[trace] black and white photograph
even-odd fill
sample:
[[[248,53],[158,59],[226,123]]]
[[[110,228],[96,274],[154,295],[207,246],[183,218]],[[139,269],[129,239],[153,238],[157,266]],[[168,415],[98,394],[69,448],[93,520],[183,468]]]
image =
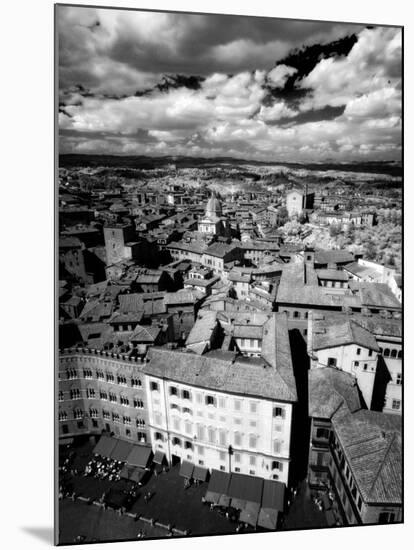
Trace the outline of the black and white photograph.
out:
[[[275,548],[283,531],[332,530],[331,545],[353,527],[404,523],[403,472],[403,88],[404,25],[311,20],[229,14],[187,12],[134,9],[115,6],[54,5],[55,57],[55,286],[56,290],[55,387],[55,544],[60,545],[250,534],[249,545],[261,540],[259,533],[272,533]]]

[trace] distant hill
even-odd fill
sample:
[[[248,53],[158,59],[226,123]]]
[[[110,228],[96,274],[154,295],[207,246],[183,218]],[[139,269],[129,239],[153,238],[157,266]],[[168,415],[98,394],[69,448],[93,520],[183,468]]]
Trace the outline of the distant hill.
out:
[[[217,167],[228,165],[240,166],[244,165],[269,166],[284,166],[291,168],[313,170],[334,170],[350,172],[377,173],[397,177],[402,177],[403,173],[401,162],[371,162],[339,163],[332,162],[314,163],[265,162],[250,160],[237,159],[229,157],[206,158],[186,157],[173,157],[169,156],[161,157],[136,156],[97,155],[89,154],[60,154],[59,159],[59,166],[64,168],[85,167],[104,167],[138,169],[153,169],[162,168],[175,163],[177,168],[190,168]]]

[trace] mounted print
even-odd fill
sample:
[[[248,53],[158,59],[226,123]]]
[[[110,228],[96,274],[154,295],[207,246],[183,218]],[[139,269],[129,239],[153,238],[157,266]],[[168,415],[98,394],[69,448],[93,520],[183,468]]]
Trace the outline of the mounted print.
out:
[[[56,285],[57,289],[56,432],[56,544],[68,544],[267,532],[280,531],[397,523],[403,522],[402,421],[402,27],[333,22],[61,5],[56,5]]]

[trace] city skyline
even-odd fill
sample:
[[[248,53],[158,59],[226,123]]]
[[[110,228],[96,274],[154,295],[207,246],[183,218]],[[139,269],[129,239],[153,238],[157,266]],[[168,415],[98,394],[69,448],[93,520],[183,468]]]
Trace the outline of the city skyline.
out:
[[[401,52],[402,28],[234,16],[124,11],[61,6],[56,10],[59,48],[59,109],[60,153],[93,153],[154,156],[175,155],[215,157],[226,156],[264,161],[326,161],[347,162],[352,161],[401,160]]]

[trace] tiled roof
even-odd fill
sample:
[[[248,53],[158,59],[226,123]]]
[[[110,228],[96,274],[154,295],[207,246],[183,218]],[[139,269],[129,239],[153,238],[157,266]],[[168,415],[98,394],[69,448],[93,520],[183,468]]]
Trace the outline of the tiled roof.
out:
[[[131,312],[138,312],[144,310],[144,304],[142,298],[142,294],[134,293],[132,294],[127,294],[119,295],[118,298],[120,306],[120,311],[124,313]]]
[[[226,256],[229,253],[238,248],[238,247],[232,244],[229,244],[216,242],[216,243],[211,244],[204,252],[204,254],[222,258]]]
[[[309,396],[309,416],[319,418],[330,419],[344,402],[348,409],[352,412],[361,408],[358,388],[355,377],[348,373],[331,367],[324,367],[309,370],[308,374],[309,386],[308,390]]]
[[[217,325],[217,312],[213,311],[206,310],[199,313],[197,319],[190,332],[188,336],[186,341],[186,345],[193,345],[200,342],[209,341],[214,330]]]
[[[182,290],[172,293],[165,293],[164,299],[164,303],[167,305],[185,304],[190,303],[194,304],[198,302],[201,298],[203,296],[200,292],[191,290]]]
[[[337,436],[342,446],[358,487],[366,503],[402,504],[402,458],[401,419],[400,415],[392,415],[366,410],[360,410],[352,414],[345,410],[340,410],[331,418]]]
[[[323,264],[328,263],[338,263],[349,262],[347,263],[353,262],[355,256],[351,252],[344,250],[323,250],[315,250],[315,262]]]
[[[395,319],[385,319],[376,317],[374,318],[370,317],[353,315],[352,317],[354,321],[365,328],[377,337],[378,340],[382,336],[390,336],[400,338],[402,337],[402,325],[401,320]]]
[[[137,325],[129,339],[132,341],[143,342],[147,342],[154,343],[156,340],[161,330],[159,327],[151,326],[143,326]]]
[[[348,276],[345,272],[341,270],[329,269],[317,269],[316,272],[318,278],[320,279],[327,280],[344,281],[348,281]]]
[[[210,357],[209,353],[200,356],[195,354],[168,350],[161,348],[152,348],[149,353],[150,360],[144,371],[149,375],[177,381],[191,385],[229,393],[248,395],[269,399],[292,402],[297,401],[296,386],[292,366],[286,317],[276,315],[272,319],[272,324],[268,327],[270,339],[263,359],[240,358],[235,360],[227,353],[221,354],[216,351]]]
[[[136,312],[115,312],[111,317],[108,322],[111,323],[120,323],[135,322],[139,323],[142,319],[143,315],[143,311],[138,311]]]
[[[401,304],[386,283],[364,282],[359,282],[351,281],[350,286],[354,292],[358,292],[360,296],[362,306],[368,306],[382,308],[380,307],[401,309]]]
[[[355,344],[375,351],[379,351],[379,347],[373,334],[359,324],[350,319],[334,321],[329,320],[315,321],[313,329],[313,339],[312,346],[314,350],[324,349],[346,345]],[[325,331],[321,333],[317,331]]]

